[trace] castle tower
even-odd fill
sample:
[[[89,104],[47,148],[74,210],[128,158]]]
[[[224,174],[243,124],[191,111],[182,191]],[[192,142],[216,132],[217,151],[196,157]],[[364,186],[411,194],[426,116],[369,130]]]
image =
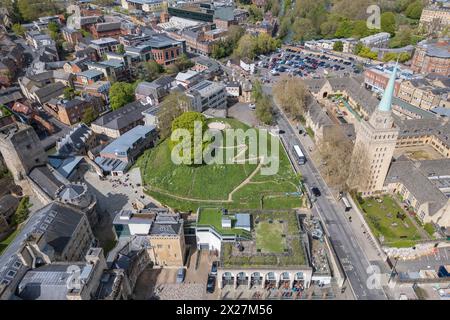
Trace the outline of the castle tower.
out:
[[[355,150],[360,150],[360,146],[364,151],[368,161],[369,168],[369,173],[363,190],[358,190],[365,195],[369,195],[375,192],[381,191],[389,168],[395,147],[399,131],[394,125],[391,108],[394,91],[397,68],[396,64],[382,98],[377,108],[372,114],[368,121],[362,120],[356,125],[356,135]]]
[[[16,183],[18,183],[25,179],[31,170],[35,167],[47,164],[47,155],[37,135],[32,127],[21,123],[15,123],[1,129],[0,134],[0,151],[3,155],[4,161],[10,172],[11,172]]]

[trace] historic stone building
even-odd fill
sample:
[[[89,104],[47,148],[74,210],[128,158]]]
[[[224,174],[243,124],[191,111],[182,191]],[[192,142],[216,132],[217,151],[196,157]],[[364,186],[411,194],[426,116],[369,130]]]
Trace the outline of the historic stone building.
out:
[[[12,174],[15,181],[19,183],[25,179],[32,169],[38,166],[46,165],[47,161],[47,155],[37,135],[32,127],[21,123],[15,123],[3,128],[0,132],[0,150],[3,156],[5,163]]]
[[[356,140],[354,150],[359,151],[362,146],[370,166],[370,173],[368,174],[367,181],[361,191],[365,196],[377,192],[382,191],[384,182],[390,165],[399,132],[399,130],[394,124],[391,108],[392,98],[394,93],[395,81],[397,67],[395,67],[381,101],[370,117],[368,121],[362,120],[356,125]]]

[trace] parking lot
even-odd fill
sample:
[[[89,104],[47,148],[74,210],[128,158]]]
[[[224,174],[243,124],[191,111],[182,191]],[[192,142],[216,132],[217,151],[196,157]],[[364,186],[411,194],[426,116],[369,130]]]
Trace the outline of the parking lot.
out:
[[[321,78],[327,76],[346,76],[358,74],[361,72],[358,68],[356,63],[352,58],[346,59],[318,53],[294,52],[289,52],[285,50],[281,50],[264,59],[258,64],[264,82],[271,82],[281,75],[285,74],[302,77],[303,78]]]

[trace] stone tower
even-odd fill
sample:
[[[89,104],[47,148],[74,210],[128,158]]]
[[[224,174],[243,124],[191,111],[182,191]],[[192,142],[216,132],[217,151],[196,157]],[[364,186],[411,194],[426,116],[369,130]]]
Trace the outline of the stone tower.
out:
[[[10,172],[11,172],[16,183],[19,183],[26,178],[26,177],[33,168],[37,166],[46,165],[47,161],[47,155],[37,135],[32,127],[21,123],[15,123],[1,129],[0,134],[0,151],[3,155],[4,161]]]
[[[394,90],[397,68],[396,64],[382,98],[377,108],[372,114],[368,121],[362,120],[356,125],[356,135],[355,150],[359,150],[362,146],[366,155],[370,173],[368,174],[364,189],[359,191],[365,195],[369,195],[382,190],[384,183],[391,161],[396,144],[399,131],[395,126],[393,121],[391,107]]]

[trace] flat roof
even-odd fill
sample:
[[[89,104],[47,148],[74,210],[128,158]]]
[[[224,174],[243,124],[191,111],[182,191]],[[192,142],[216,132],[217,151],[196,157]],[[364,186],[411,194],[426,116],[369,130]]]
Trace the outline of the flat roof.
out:
[[[139,125],[123,134],[108,145],[100,152],[100,155],[105,154],[118,154],[125,153],[134,146],[137,142],[148,134],[156,129],[156,126],[152,125],[148,126]]]

